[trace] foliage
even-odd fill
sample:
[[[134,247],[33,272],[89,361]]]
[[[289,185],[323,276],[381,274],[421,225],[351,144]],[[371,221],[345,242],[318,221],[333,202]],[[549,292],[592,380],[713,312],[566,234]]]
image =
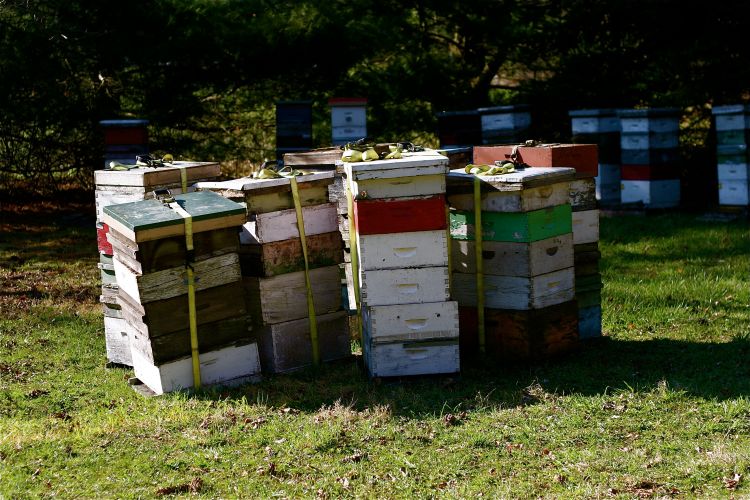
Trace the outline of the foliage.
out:
[[[358,94],[369,98],[369,131],[376,140],[410,139],[435,146],[436,111],[525,102],[532,105],[537,138],[569,140],[567,110],[586,107],[675,106],[700,110],[706,120],[712,102],[737,102],[750,98],[747,34],[750,5],[739,0],[710,4],[697,1],[604,0],[594,2],[579,0],[484,0],[462,3],[439,0],[378,1],[308,0],[301,1],[237,0],[137,0],[113,3],[90,0],[6,0],[0,3],[0,90],[0,183],[23,177],[39,182],[73,170],[87,180],[102,148],[98,120],[132,116],[150,119],[153,150],[168,150],[183,158],[257,163],[274,154],[273,106],[277,99],[313,99],[316,124],[328,121],[327,98]],[[324,125],[315,125],[315,146],[327,145],[329,136]]]

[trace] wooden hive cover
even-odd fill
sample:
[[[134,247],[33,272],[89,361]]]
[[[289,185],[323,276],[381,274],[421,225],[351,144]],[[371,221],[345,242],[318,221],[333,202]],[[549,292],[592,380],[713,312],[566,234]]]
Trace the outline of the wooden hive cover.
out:
[[[530,167],[506,174],[489,176],[476,176],[480,179],[483,192],[500,191],[518,191],[535,187],[573,181],[576,176],[576,168],[560,167],[549,168],[539,167]],[[448,172],[447,183],[449,193],[468,192],[473,192],[473,184],[475,175],[466,173],[464,169],[455,169]]]
[[[149,167],[139,167],[126,170],[113,170],[107,169],[94,171],[94,177],[96,186],[119,186],[150,187],[181,182],[181,168],[186,170],[188,184],[196,180],[219,176],[221,172],[219,164],[214,162],[202,162],[177,161],[167,166],[153,168]]]
[[[289,177],[285,177],[269,179],[255,179],[248,177],[216,182],[210,181],[196,182],[195,187],[199,189],[225,193],[228,193],[224,195],[231,198],[231,195],[241,196],[245,194],[258,194],[277,191],[287,191],[291,190]],[[334,178],[334,172],[318,172],[306,175],[297,176],[296,179],[299,185],[313,182],[327,184],[332,183]]]
[[[158,200],[152,199],[104,207],[104,223],[134,242],[149,241],[184,234],[184,219],[179,213]],[[203,191],[174,196],[175,201],[192,216],[194,233],[242,225],[245,221],[245,208],[241,205],[211,192]]]
[[[337,162],[337,164],[343,163],[347,174],[356,180],[364,180],[378,178],[386,178],[409,177],[419,175],[430,175],[448,172],[448,158],[436,152],[423,152],[421,153],[404,153],[403,158],[399,159],[347,163]]]

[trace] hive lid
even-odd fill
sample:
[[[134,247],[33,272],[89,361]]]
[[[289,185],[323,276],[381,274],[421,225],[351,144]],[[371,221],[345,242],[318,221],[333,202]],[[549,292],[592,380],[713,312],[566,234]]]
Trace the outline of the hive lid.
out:
[[[733,105],[715,106],[712,109],[712,114],[716,115],[733,114],[737,114],[750,113],[750,105],[740,104]]]
[[[165,238],[184,234],[184,219],[178,212],[158,200],[151,199],[134,202],[114,205],[104,207],[103,222],[132,241],[139,242]],[[242,225],[246,218],[245,208],[241,205],[209,191],[202,191],[174,196],[175,201],[192,217],[194,233]]]
[[[290,178],[286,177],[267,179],[255,179],[248,177],[223,181],[207,181],[199,182],[194,185],[197,189],[212,191],[219,191],[254,192],[269,190],[276,188],[285,188],[290,189]],[[310,182],[330,180],[328,181],[333,182],[334,175],[333,171],[311,173],[295,177],[299,185]]]
[[[568,113],[569,116],[578,118],[579,117],[613,117],[617,115],[617,110],[613,108],[605,108],[603,109],[586,109],[570,110]]]
[[[482,181],[482,191],[516,191],[529,188],[571,181],[575,180],[576,172],[575,168],[561,167],[528,167],[511,173],[491,176],[477,176],[466,173],[464,169],[455,169],[450,171],[447,177],[448,192],[466,192],[473,183],[475,177]]]
[[[646,108],[642,109],[621,109],[617,111],[618,115],[622,118],[641,118],[664,117],[679,117],[681,113],[680,108]]]
[[[221,172],[219,164],[214,162],[175,161],[171,164],[154,168],[150,167],[138,167],[127,170],[113,170],[107,169],[94,171],[95,185],[110,185],[121,186],[150,187],[181,182],[181,175],[180,170],[184,168],[187,174],[187,179],[189,183],[196,180],[219,176]]]

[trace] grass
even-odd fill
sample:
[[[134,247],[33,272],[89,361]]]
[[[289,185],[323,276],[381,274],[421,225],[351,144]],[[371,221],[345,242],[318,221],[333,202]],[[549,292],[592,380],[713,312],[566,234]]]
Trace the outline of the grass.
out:
[[[145,399],[128,386],[129,369],[106,369],[101,314],[98,304],[98,276],[92,209],[83,200],[77,205],[5,205],[0,231],[0,497],[149,497],[198,495],[208,497],[473,497],[724,497],[749,495],[750,451],[750,228],[747,222],[703,222],[694,214],[603,218],[601,238],[605,338],[585,344],[580,351],[564,359],[533,366],[466,365],[460,377],[438,377],[369,383],[357,361],[340,363],[288,376],[267,377],[262,383],[231,389],[214,388]]]

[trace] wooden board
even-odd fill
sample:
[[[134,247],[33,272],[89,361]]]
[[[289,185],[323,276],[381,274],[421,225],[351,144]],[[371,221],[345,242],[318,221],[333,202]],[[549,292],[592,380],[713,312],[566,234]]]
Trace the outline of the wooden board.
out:
[[[279,275],[269,278],[247,277],[243,278],[244,288],[248,309],[253,317],[254,324],[263,325],[279,323],[308,317],[304,271]],[[341,284],[339,276],[339,267],[336,265],[310,270],[310,277],[316,314],[321,315],[341,310]]]
[[[360,275],[360,295],[362,303],[370,306],[438,302],[448,301],[450,297],[448,267],[430,267],[428,268],[417,268],[361,271]]]
[[[443,230],[425,231],[371,235],[357,235],[359,254],[359,262],[361,269],[366,270],[442,266],[446,266],[448,262],[447,233],[444,229]]]
[[[641,181],[629,181],[625,180],[621,182],[621,199],[622,203],[642,203],[647,206],[654,208],[665,208],[678,206],[680,202],[680,179],[673,180]]]
[[[628,149],[664,149],[677,148],[679,144],[678,130],[664,132],[623,132],[621,135],[621,147],[623,150]]]
[[[157,200],[144,200],[142,201],[105,207],[102,221],[131,241],[138,242],[184,235],[184,219],[180,214]],[[192,228],[195,233],[242,225],[245,221],[245,208],[212,192],[194,192],[175,196],[174,198],[192,217]]]
[[[489,357],[511,362],[541,361],[574,351],[578,346],[578,309],[574,300],[537,310],[521,311],[485,309],[485,348]],[[471,358],[478,353],[477,315],[475,307],[467,308],[461,307],[460,312],[461,341],[462,357]]]
[[[572,213],[572,219],[573,241],[574,245],[591,243],[599,241],[599,209],[594,210],[578,211]]]
[[[518,146],[519,160],[532,167],[565,167],[576,168],[576,177],[595,177],[598,172],[598,157],[597,146],[593,144],[552,144],[533,147]],[[509,159],[514,146],[475,146],[474,151],[474,164],[492,164],[496,161]]]
[[[481,196],[482,211],[495,212],[529,212],[569,203],[569,193],[568,183],[562,182],[549,185],[529,188],[513,191],[505,191],[483,192]],[[474,211],[474,195],[470,193],[448,194],[448,203],[451,207],[461,210]]]
[[[189,323],[188,300],[186,295],[144,304],[139,304],[125,293],[120,291],[118,297],[125,319],[132,323],[144,323],[148,329],[147,335],[151,338],[185,329]],[[196,293],[196,318],[198,326],[215,322],[226,319],[245,315],[247,313],[244,299],[242,281],[203,290]]]
[[[597,338],[602,336],[602,329],[601,306],[591,306],[585,308],[579,309],[579,336],[581,340]]]
[[[448,170],[448,158],[436,152],[427,152],[423,154],[411,155],[405,152],[401,159],[387,160],[378,160],[366,162],[344,163],[343,166],[348,178],[357,181],[371,179],[381,179],[422,175],[446,174]]]
[[[97,224],[97,244],[99,252],[108,255],[113,255],[113,250],[111,245],[107,239],[107,234],[109,230],[109,226],[105,224]]]
[[[142,356],[153,364],[159,365],[177,359],[191,355],[190,332],[188,327],[167,334],[149,338],[147,327],[142,323],[131,323],[127,329],[132,350],[137,350]],[[229,343],[242,341],[249,342],[253,339],[248,315],[244,315],[202,325],[198,329],[198,340],[199,352],[207,352]]]
[[[297,224],[296,211],[292,209],[254,215],[253,219],[245,223],[240,234],[240,243],[245,244],[261,244],[292,239],[300,236]],[[302,208],[305,232],[307,236],[337,231],[336,206],[330,203]]]
[[[234,385],[255,380],[260,372],[260,366],[257,343],[235,343],[216,350],[200,354],[201,382],[204,386],[219,384]],[[188,357],[173,361],[157,366],[151,363],[138,352],[133,351],[133,363],[134,373],[137,378],[157,395],[193,387],[192,360]]]
[[[740,164],[719,164],[717,167],[717,174],[719,182],[732,181],[739,181],[743,180],[747,181],[750,177],[750,169],[747,163]]]
[[[104,329],[106,352],[106,357],[109,362],[128,366],[132,366],[132,357],[130,344],[127,329],[127,323],[124,319],[106,316],[104,318]]]
[[[736,180],[722,181],[718,183],[719,193],[719,203],[722,205],[746,205],[750,204],[750,185],[747,179],[743,180]]]
[[[567,183],[575,179],[575,169],[564,167],[542,168],[533,167],[519,168],[513,172],[505,174],[490,176],[478,176],[466,173],[464,169],[455,169],[450,171],[447,177],[448,193],[453,194],[464,193],[473,194],[474,188],[474,182],[476,178],[480,179],[482,192],[511,191],[518,191],[536,187],[553,185],[559,183]]]
[[[361,235],[376,234],[401,233],[407,232],[439,230],[446,228],[445,197],[441,195],[437,196],[408,199],[401,198],[391,199],[359,200],[354,202],[354,212],[357,231]]]
[[[530,278],[520,277],[484,275],[485,306],[489,308],[519,310],[538,309],[573,300],[575,293],[574,288],[575,276],[573,267],[536,276]],[[453,273],[451,284],[451,297],[462,306],[477,306],[476,276],[471,274]]]
[[[482,254],[483,260],[483,271],[485,275],[529,277],[544,274],[558,270],[573,267],[573,236],[571,232],[566,234],[529,243],[503,242],[484,242]],[[452,239],[452,271],[473,275],[476,271],[475,242],[470,241]]]
[[[108,269],[103,266],[107,265],[99,263],[98,265],[100,272],[101,282],[103,286],[113,285],[117,285],[117,282],[114,269]]]
[[[129,240],[123,235],[114,230],[109,230],[108,239],[121,262],[137,273],[144,274],[185,265],[186,260],[185,239],[183,235],[136,243]],[[239,249],[239,226],[197,233],[193,235],[194,257],[195,262],[230,253],[236,253]]]
[[[320,167],[324,167],[333,170],[337,161],[340,161],[343,151],[338,147],[332,147],[328,148],[324,148],[303,152],[287,153],[283,155],[284,166],[292,166],[296,168],[303,168],[315,166]]]
[[[459,334],[458,311],[457,303],[453,301],[418,304],[404,304],[384,306],[368,306],[363,308],[363,327],[367,330],[370,341],[375,344],[409,341],[417,341],[443,339],[456,339]]]
[[[363,180],[353,181],[351,187],[353,196],[357,199],[372,199],[426,196],[440,194],[444,194],[446,190],[444,167],[442,172],[437,174],[403,177],[378,178]]]
[[[451,374],[460,372],[460,364],[458,340],[421,341],[381,344],[374,344],[368,341],[366,330],[363,345],[363,355],[365,364],[369,377],[393,377],[440,374]]]
[[[104,317],[117,318],[123,318],[121,307],[117,304],[112,304],[102,303],[102,312]]]
[[[483,240],[489,241],[531,242],[537,241],[572,232],[572,212],[569,204],[565,204],[540,210],[518,213],[482,212]],[[474,213],[469,211],[450,210],[450,227],[451,237],[455,239],[468,240],[474,240]]]
[[[300,238],[267,243],[260,245],[241,245],[240,252],[240,260],[243,276],[270,277],[304,270],[304,260]],[[341,235],[337,230],[333,232],[311,235],[306,237],[309,269],[313,269],[335,265],[343,262],[343,246]]]
[[[108,185],[127,186],[148,187],[170,183],[181,183],[181,168],[186,170],[188,183],[192,184],[195,180],[219,176],[221,172],[219,164],[211,162],[197,162],[177,161],[171,166],[159,167],[155,168],[141,167],[120,171],[106,170],[95,170],[94,175],[95,185]]]
[[[264,372],[279,373],[294,371],[313,364],[309,322],[306,318],[297,320],[269,325],[260,328],[257,333],[261,360],[261,365]],[[348,317],[346,313],[342,311],[323,315],[317,317],[318,341],[320,356],[322,361],[331,361],[351,357],[351,342],[349,336]]]
[[[138,273],[131,269],[115,255],[114,266],[119,288],[130,297],[141,304],[178,297],[188,293],[186,265],[144,274]],[[240,281],[241,277],[239,257],[235,252],[222,255],[198,261],[193,264],[196,293],[210,288]]]
[[[573,212],[587,210],[591,210],[597,208],[596,191],[596,182],[594,178],[583,178],[571,182],[569,186],[569,202]]]
[[[665,112],[653,109],[641,109],[637,110],[619,110],[618,113],[620,117],[621,133],[642,132],[675,132],[679,130],[680,111],[676,109]]]

